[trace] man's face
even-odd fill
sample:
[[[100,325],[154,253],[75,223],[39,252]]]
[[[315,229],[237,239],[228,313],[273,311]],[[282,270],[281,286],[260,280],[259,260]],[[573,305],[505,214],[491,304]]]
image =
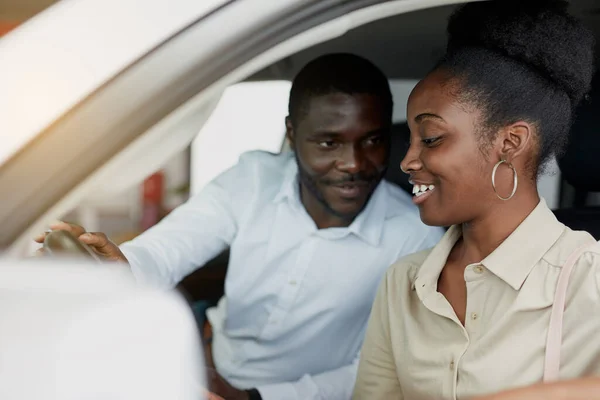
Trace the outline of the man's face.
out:
[[[367,94],[350,95],[342,93],[333,93],[326,95],[311,97],[305,111],[294,128],[288,120],[288,136],[295,152],[299,170],[300,181],[303,187],[303,194],[312,196],[329,213],[344,219],[353,219],[363,209],[385,172],[389,155],[389,138],[391,121],[387,120],[381,100],[375,96]]]

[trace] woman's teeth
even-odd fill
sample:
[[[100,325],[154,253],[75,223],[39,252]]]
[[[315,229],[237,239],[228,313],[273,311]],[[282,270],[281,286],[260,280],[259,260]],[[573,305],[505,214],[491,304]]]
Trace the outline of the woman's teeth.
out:
[[[422,185],[417,184],[413,185],[413,194],[418,197],[422,195],[429,190],[432,190],[436,187],[433,185]]]

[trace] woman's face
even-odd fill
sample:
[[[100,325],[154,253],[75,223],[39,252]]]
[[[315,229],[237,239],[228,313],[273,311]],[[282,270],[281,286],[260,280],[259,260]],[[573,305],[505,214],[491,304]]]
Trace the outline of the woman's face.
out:
[[[410,174],[410,179],[418,193],[414,195],[413,200],[419,207],[421,219],[428,225],[447,226],[474,221],[485,214],[493,203],[498,201],[492,187],[491,176],[494,165],[500,158],[484,154],[478,134],[479,112],[473,107],[467,107],[456,99],[452,92],[460,89],[450,83],[446,74],[441,71],[434,71],[418,84],[409,97],[407,112],[407,118],[411,133],[411,144],[407,154],[401,164],[403,171]],[[502,190],[511,191],[509,187]]]

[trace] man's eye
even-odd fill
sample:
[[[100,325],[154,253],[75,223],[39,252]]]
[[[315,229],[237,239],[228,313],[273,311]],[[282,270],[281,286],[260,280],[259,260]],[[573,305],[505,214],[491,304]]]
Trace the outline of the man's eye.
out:
[[[384,139],[380,136],[374,136],[369,138],[364,142],[368,145],[375,145],[380,144],[383,140]]]
[[[318,145],[323,148],[331,148],[335,146],[335,142],[330,140],[326,141],[324,141],[318,142]]]

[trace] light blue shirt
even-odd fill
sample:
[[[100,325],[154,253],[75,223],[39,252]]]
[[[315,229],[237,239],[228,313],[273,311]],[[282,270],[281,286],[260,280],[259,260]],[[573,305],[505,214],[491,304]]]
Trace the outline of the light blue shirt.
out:
[[[365,208],[348,228],[318,229],[300,201],[296,162],[292,153],[277,155],[261,152],[243,154],[238,164],[218,177],[185,204],[174,211],[156,226],[121,247],[137,278],[165,287],[170,287],[230,246],[230,260],[225,285],[225,295],[216,308],[207,311],[213,330],[213,356],[218,372],[234,386],[242,388],[258,387],[264,400],[350,399],[354,384],[359,353],[372,303],[379,283],[388,267],[403,256],[436,245],[443,233],[442,229],[424,226],[409,195],[394,185],[384,182],[379,185]]]

